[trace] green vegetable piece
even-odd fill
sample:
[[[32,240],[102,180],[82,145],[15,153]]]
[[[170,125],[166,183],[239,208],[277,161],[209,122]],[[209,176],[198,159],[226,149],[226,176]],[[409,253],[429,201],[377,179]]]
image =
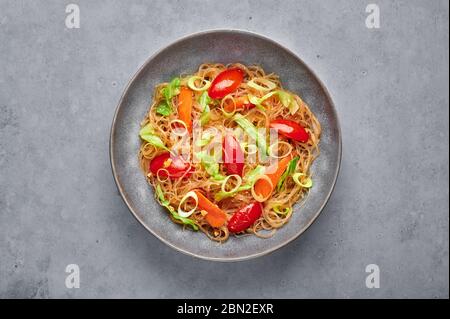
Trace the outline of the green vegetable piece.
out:
[[[244,180],[246,184],[250,184],[250,188],[251,188],[259,176],[263,175],[265,171],[265,167],[261,165],[257,165],[253,170],[249,172],[244,176]]]
[[[280,210],[280,206],[277,206],[273,207],[273,209],[277,214],[286,215],[292,211],[292,209],[288,207],[285,207],[283,211]]]
[[[217,160],[212,156],[208,154],[204,151],[205,152],[201,152],[196,156],[200,159],[201,163],[209,175],[215,180],[219,181],[225,179],[225,178],[226,177],[219,173],[219,165]]]
[[[293,175],[293,179],[295,182],[297,184],[302,187],[307,188],[311,188],[313,184],[312,179],[309,177],[307,177],[305,182],[301,182],[300,179],[303,176],[307,176],[306,174],[302,173],[296,173],[294,174]]]
[[[214,136],[211,132],[207,131],[203,133],[200,140],[196,141],[196,146],[201,147],[202,147],[209,144],[214,137]]]
[[[292,99],[292,100],[288,107],[290,111],[290,112],[292,115],[296,113],[300,107],[296,100],[294,99]]]
[[[156,109],[156,113],[165,116],[169,116],[172,112],[172,104],[171,100],[172,98],[180,93],[180,86],[181,80],[177,77],[172,79],[170,83],[165,87],[161,91],[164,97],[164,101],[163,101],[158,105]]]
[[[166,101],[162,101],[158,106],[156,110],[156,113],[164,116],[168,116],[172,113],[172,109],[171,105]]]
[[[161,205],[166,207],[169,206],[169,201],[165,199],[163,192],[159,184],[158,184],[156,188],[156,195],[157,195],[159,200],[160,200]],[[170,207],[170,208],[174,209],[171,207]]]
[[[291,105],[292,98],[291,94],[288,93],[284,91],[277,91],[278,95],[279,98],[284,107],[289,107],[290,103]]]
[[[248,135],[253,139],[255,140],[258,146],[261,150],[264,156],[267,155],[267,145],[265,136],[262,136],[256,127],[247,119],[242,115],[238,113],[238,114],[234,115],[234,120],[245,132]]]
[[[156,193],[160,202],[163,207],[167,208],[173,217],[173,218],[182,222],[183,224],[191,226],[196,232],[198,229],[198,225],[192,220],[188,218],[182,217],[180,216],[170,204],[168,200],[165,199],[163,192],[159,184],[156,188]]]
[[[277,191],[280,191],[287,177],[295,173],[295,169],[299,160],[299,157],[297,156],[290,161],[287,168],[280,178],[280,179],[277,185]]]
[[[243,179],[243,184],[237,189],[231,192],[229,192],[219,191],[215,196],[215,201],[219,201],[225,198],[233,196],[237,193],[243,191],[251,189],[253,185],[257,179],[260,175],[264,174],[265,170],[264,166],[259,165],[256,167],[251,171],[246,174]]]
[[[272,91],[272,92],[265,94],[263,97],[259,98],[255,96],[250,96],[249,99],[250,102],[255,105],[261,109],[265,110],[263,106],[262,105],[263,102],[267,99],[278,93],[278,91]]]
[[[273,91],[267,94],[260,98],[259,98],[255,96],[249,96],[249,101],[260,109],[264,110],[264,108],[262,104],[265,100],[275,95],[277,95],[284,107],[287,107],[292,115],[296,113],[298,111],[299,107],[298,103],[297,102],[290,93],[280,90],[276,90],[278,91]]]
[[[160,137],[155,134],[153,129],[150,123],[149,123],[140,130],[139,134],[142,139],[155,146],[156,147],[168,150],[168,149],[164,144],[160,138]]]
[[[211,82],[206,80],[199,76],[193,76],[189,78],[187,83],[189,88],[192,90],[197,91],[204,91],[208,89],[211,85]],[[197,87],[195,84],[195,81],[198,81],[196,80],[200,80],[205,84],[201,87]]]
[[[210,111],[209,104],[211,103],[211,99],[208,94],[206,90],[205,92],[203,92],[199,99],[199,103],[201,107],[202,111],[201,115],[200,116],[200,121],[201,125],[204,125],[208,123],[210,119]]]
[[[165,99],[168,103],[170,102],[172,98],[180,93],[180,85],[181,81],[179,77],[176,77],[171,80],[171,81],[162,91]]]

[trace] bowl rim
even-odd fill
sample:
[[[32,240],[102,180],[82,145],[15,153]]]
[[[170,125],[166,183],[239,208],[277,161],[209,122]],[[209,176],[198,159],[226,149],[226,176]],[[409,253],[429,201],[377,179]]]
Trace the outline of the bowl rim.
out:
[[[161,241],[170,247],[186,255],[210,261],[230,262],[243,261],[263,256],[271,253],[287,245],[292,242],[305,232],[316,220],[327,204],[335,187],[338,176],[340,171],[342,155],[342,132],[338,116],[335,105],[328,90],[322,81],[310,67],[296,54],[290,49],[266,36],[257,33],[252,31],[234,28],[220,28],[216,29],[209,29],[198,32],[190,33],[175,40],[163,46],[146,59],[126,84],[115,110],[110,131],[109,147],[110,163],[115,183],[117,187],[122,199],[132,214],[143,227]],[[139,217],[134,208],[127,198],[117,173],[116,165],[114,157],[114,136],[116,128],[117,117],[123,103],[124,99],[133,83],[140,74],[154,58],[167,48],[187,40],[200,36],[215,33],[224,33],[249,35],[269,42],[290,54],[304,66],[308,72],[310,72],[317,81],[330,103],[336,122],[338,134],[338,155],[337,164],[330,189],[326,196],[324,201],[312,218],[308,223],[293,236],[275,246],[260,252],[244,256],[236,257],[212,257],[192,252],[179,247],[157,234]]]

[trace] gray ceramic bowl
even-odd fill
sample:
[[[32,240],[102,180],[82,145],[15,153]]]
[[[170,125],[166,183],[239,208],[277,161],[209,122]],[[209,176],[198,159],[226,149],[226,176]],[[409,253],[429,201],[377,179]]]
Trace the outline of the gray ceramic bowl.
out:
[[[119,190],[125,202],[133,214],[144,227],[166,244],[186,254],[205,259],[221,261],[238,261],[264,255],[284,246],[302,234],[318,216],[329,198],[335,184],[339,170],[341,154],[341,137],[339,124],[333,103],[324,86],[312,71],[293,53],[270,39],[249,32],[233,30],[216,30],[194,34],[181,39],[160,51],[147,60],[130,81],[118,104],[112,125],[110,141],[110,151],[112,170]],[[174,76],[195,71],[200,64],[205,62],[259,64],[268,72],[276,72],[286,88],[299,94],[310,106],[322,124],[321,155],[313,164],[314,185],[304,206],[296,209],[289,223],[282,228],[270,239],[262,239],[252,236],[237,238],[232,237],[223,245],[211,241],[201,232],[196,233],[171,222],[166,211],[159,206],[139,167],[137,156],[140,144],[138,133],[141,122],[151,102],[153,89],[158,83],[167,81]]]

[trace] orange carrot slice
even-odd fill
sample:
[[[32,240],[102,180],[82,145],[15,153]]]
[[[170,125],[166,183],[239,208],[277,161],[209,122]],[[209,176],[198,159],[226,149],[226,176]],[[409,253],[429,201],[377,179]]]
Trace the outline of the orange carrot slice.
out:
[[[254,186],[254,190],[256,194],[262,198],[266,198],[269,197],[276,186],[282,174],[283,174],[292,158],[295,156],[292,152],[291,154],[281,159],[277,162],[266,168],[265,174],[271,182],[266,179],[262,178],[257,180]]]
[[[192,96],[192,92],[189,88],[183,87],[180,89],[180,93],[178,99],[178,113],[179,119],[185,123],[189,133],[192,132],[192,103],[193,105]]]
[[[216,228],[220,227],[224,225],[227,219],[227,216],[225,212],[221,210],[218,206],[213,203],[203,195],[200,191],[196,190],[194,190],[198,198],[198,207],[203,210],[207,211],[207,215],[205,216],[206,220],[211,226]]]

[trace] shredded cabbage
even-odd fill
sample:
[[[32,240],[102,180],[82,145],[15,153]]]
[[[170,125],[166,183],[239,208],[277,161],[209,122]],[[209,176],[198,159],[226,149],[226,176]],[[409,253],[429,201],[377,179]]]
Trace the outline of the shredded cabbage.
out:
[[[292,99],[292,100],[288,107],[290,111],[291,115],[295,114],[298,110],[300,107],[295,99]]]
[[[171,81],[167,86],[162,89],[162,92],[166,101],[170,104],[170,102],[172,98],[180,93],[180,85],[181,81],[179,77],[176,77],[171,80]]]
[[[169,150],[164,144],[159,136],[155,134],[154,130],[151,124],[152,123],[149,123],[140,130],[139,134],[142,139],[155,146],[156,147],[161,148],[167,150]]]
[[[296,113],[299,109],[299,105],[296,100],[290,93],[280,90],[276,90],[278,91],[273,91],[264,95],[263,97],[259,98],[255,96],[251,95],[249,95],[249,101],[257,107],[264,110],[264,106],[262,104],[264,101],[275,95],[277,95],[280,100],[280,101],[284,107],[287,107],[292,115]]]
[[[156,109],[156,113],[164,116],[168,116],[172,113],[172,109],[171,105],[164,100],[158,105]]]
[[[272,91],[272,90],[276,88],[276,84],[264,78],[255,78],[247,82],[247,85],[252,88],[259,91],[264,92]],[[257,84],[260,83],[264,85],[264,86]]]
[[[214,157],[210,155],[205,152],[201,152],[196,155],[200,159],[201,163],[209,175],[215,180],[220,181],[226,178],[219,172],[219,166],[218,162]]]
[[[202,111],[200,117],[200,121],[201,125],[204,125],[208,123],[210,119],[210,111],[209,104],[211,103],[211,99],[206,91],[204,92],[203,92],[199,99],[199,103],[201,107]]]
[[[264,108],[262,105],[263,102],[274,95],[277,94],[278,91],[274,91],[269,93],[268,93],[262,97],[260,98],[259,98],[255,96],[250,95],[249,97],[249,101],[257,107],[264,110]]]
[[[255,140],[258,146],[261,150],[264,155],[268,154],[267,153],[267,145],[265,136],[263,136],[259,133],[257,128],[247,119],[245,117],[238,113],[233,118],[236,122],[245,132],[248,135],[254,140]]]
[[[172,112],[172,106],[171,99],[175,96],[179,94],[180,90],[180,85],[181,81],[180,78],[176,77],[177,78],[173,78],[171,82],[165,87],[161,90],[161,92],[164,96],[164,100],[156,107],[156,113],[165,116],[169,116]]]
[[[288,93],[284,91],[278,90],[277,93],[280,100],[284,107],[289,107],[293,99],[291,95],[291,94]]]

